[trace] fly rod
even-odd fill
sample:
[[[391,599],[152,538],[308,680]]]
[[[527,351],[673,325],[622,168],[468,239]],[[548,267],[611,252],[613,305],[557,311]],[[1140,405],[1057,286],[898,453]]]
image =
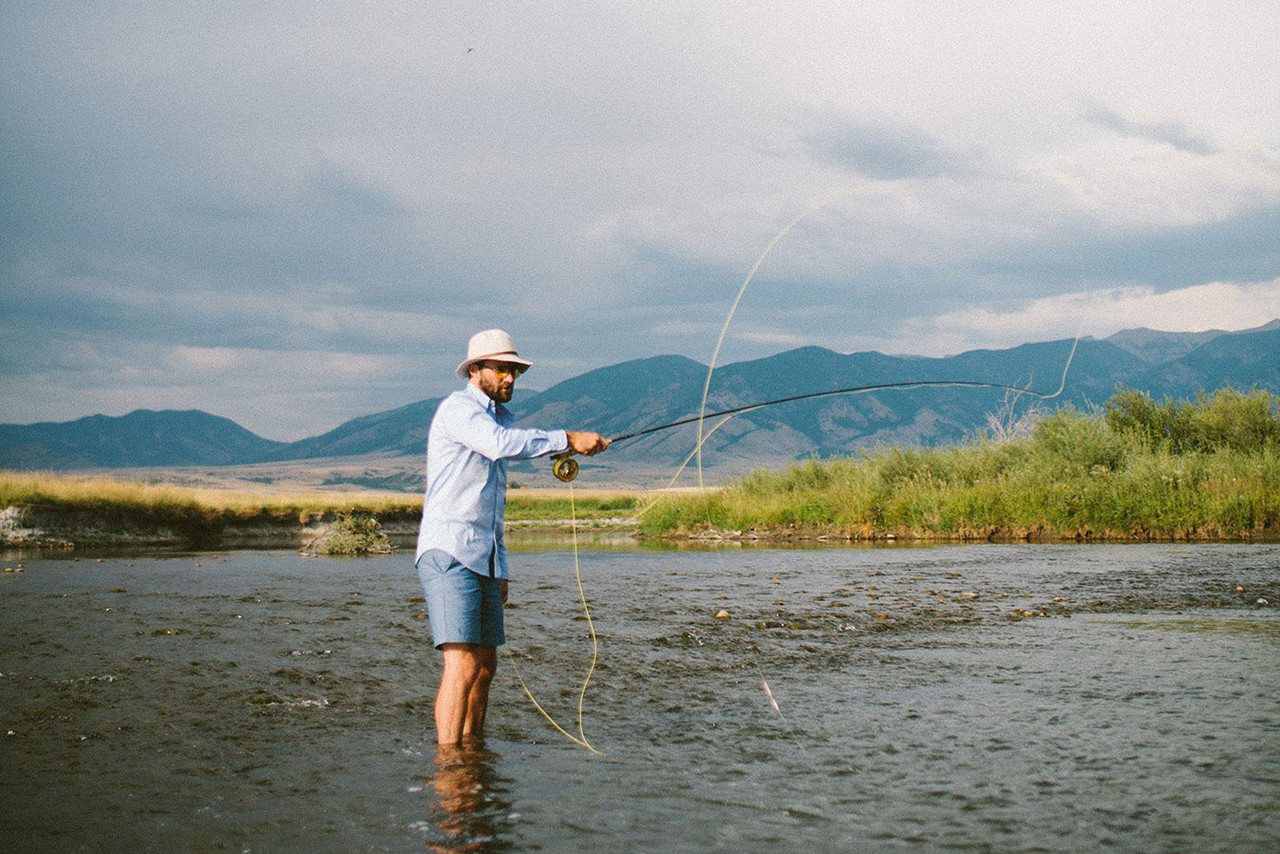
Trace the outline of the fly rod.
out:
[[[1048,395],[1001,383],[979,381],[936,380],[932,381],[906,381],[859,386],[808,393],[701,414],[617,436],[609,440],[610,444],[709,419],[738,414],[780,404],[843,394],[852,394],[883,390],[934,387],[956,387],[1001,389],[1027,395],[1046,400],[1061,395],[1063,387]],[[569,482],[575,478],[579,468],[571,450],[553,456],[553,473],[560,481]]]

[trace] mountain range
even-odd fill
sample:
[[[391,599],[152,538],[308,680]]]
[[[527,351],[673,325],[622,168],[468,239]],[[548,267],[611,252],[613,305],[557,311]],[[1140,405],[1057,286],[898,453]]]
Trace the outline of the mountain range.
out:
[[[948,357],[891,356],[876,352],[842,354],[813,346],[715,368],[707,398],[708,412],[829,390],[894,383],[985,383],[1026,388],[1049,399],[998,388],[932,386],[832,395],[771,406],[705,425],[704,465],[731,470],[854,451],[881,445],[936,445],[962,441],[988,426],[990,418],[1068,404],[1083,408],[1105,402],[1120,384],[1161,397],[1188,398],[1223,387],[1280,393],[1280,323],[1279,319],[1256,329],[1239,332],[1169,333],[1143,329],[1127,330],[1105,338],[1032,343],[1001,350],[975,350]],[[72,470],[189,466],[231,466],[378,455],[421,458],[436,398],[357,418],[321,435],[289,443],[263,439],[230,420],[201,411],[136,411],[118,418],[96,415],[68,422],[0,426],[0,468],[12,470]],[[698,414],[708,367],[685,357],[667,355],[625,362],[583,373],[543,391],[518,394],[510,405],[520,424],[593,430],[611,438]],[[610,466],[651,465],[656,468],[679,466],[697,444],[697,423],[618,442],[605,456]]]

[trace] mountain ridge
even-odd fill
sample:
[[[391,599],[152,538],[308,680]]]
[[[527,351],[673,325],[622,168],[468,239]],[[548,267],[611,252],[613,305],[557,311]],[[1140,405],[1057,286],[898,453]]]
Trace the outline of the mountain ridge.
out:
[[[974,350],[947,357],[890,356],[874,351],[843,354],[813,345],[716,367],[707,395],[706,412],[834,389],[913,381],[989,383],[1031,389],[1017,405],[1096,405],[1110,397],[1119,384],[1161,397],[1187,398],[1224,386],[1280,392],[1280,325],[1280,320],[1242,332],[1171,333],[1130,329],[1107,338],[1034,342],[998,350]],[[67,422],[0,426],[0,468],[66,470],[192,465],[227,466],[376,454],[421,455],[430,419],[440,399],[434,398],[352,419],[327,433],[288,443],[264,439],[228,419],[198,410],[137,410],[121,417],[95,415]],[[986,426],[989,415],[1010,406],[1015,394],[1007,389],[937,386],[822,397],[763,408],[703,426],[705,462],[737,469],[819,455],[846,453],[886,444],[927,445],[960,441]],[[668,423],[699,413],[708,367],[684,356],[665,355],[633,360],[584,372],[542,391],[521,394],[510,404],[519,424],[530,426],[567,425],[613,437]],[[618,464],[684,459],[697,444],[697,423],[619,442],[607,457]],[[1063,385],[1063,368],[1071,354],[1071,365]],[[531,464],[512,463],[516,471]]]

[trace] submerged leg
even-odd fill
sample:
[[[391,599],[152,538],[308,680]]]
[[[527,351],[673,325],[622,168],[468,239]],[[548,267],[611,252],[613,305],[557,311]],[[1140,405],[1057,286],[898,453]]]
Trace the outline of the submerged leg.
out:
[[[462,643],[447,643],[442,646],[444,666],[435,706],[435,717],[438,744],[460,744],[464,738],[480,737],[483,729],[490,687],[496,668],[496,648]]]

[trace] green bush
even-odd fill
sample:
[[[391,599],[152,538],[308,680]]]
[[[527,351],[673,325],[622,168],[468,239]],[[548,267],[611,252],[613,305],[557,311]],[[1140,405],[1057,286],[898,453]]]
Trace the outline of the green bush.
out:
[[[1114,470],[1122,466],[1125,458],[1125,446],[1120,436],[1103,421],[1082,415],[1071,407],[1067,407],[1042,420],[1034,429],[1030,443],[1031,454],[1039,458],[1047,473],[1062,472],[1072,474],[1093,472],[1097,469]]]
[[[1210,399],[1201,393],[1192,412],[1193,435],[1200,451],[1222,448],[1251,452],[1280,443],[1280,399],[1258,389],[1246,394],[1230,389],[1221,389]]]
[[[897,536],[943,537],[1228,538],[1274,535],[1280,527],[1280,429],[1275,396],[1263,392],[1241,393],[1225,390],[1187,402],[1154,403],[1147,395],[1123,389],[1098,412],[1084,413],[1068,406],[1040,420],[1029,438],[1018,441],[979,439],[968,445],[936,449],[885,448],[863,456],[805,460],[777,471],[758,470],[737,479],[718,492],[665,500],[643,514],[642,530],[651,536],[708,529],[770,531],[799,529],[858,538]]]
[[[1211,396],[1201,393],[1194,402],[1166,398],[1158,404],[1147,393],[1123,388],[1105,404],[1106,422],[1117,433],[1141,436],[1155,448],[1161,448],[1176,454],[1225,448],[1249,452],[1280,442],[1280,410],[1275,396],[1257,389],[1247,394],[1228,388],[1220,389]]]

